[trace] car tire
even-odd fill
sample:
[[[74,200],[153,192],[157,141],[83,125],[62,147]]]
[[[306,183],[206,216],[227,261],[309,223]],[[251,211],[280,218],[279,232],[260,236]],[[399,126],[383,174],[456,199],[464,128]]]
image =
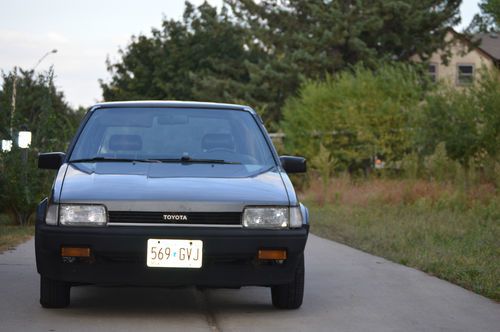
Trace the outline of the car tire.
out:
[[[281,309],[297,309],[301,306],[303,301],[305,268],[304,265],[304,256],[302,255],[296,268],[295,273],[294,280],[287,284],[279,285],[271,287],[272,302],[275,307]]]
[[[40,283],[40,304],[45,308],[63,308],[68,306],[70,302],[70,284],[65,282],[54,280],[41,276]]]

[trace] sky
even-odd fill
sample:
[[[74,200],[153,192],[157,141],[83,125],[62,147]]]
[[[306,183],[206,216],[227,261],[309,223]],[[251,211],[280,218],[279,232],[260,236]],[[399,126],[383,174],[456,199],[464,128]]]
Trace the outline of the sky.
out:
[[[69,104],[73,107],[82,106],[89,106],[102,99],[98,79],[110,80],[105,63],[107,57],[115,61],[119,59],[118,50],[127,46],[132,35],[149,34],[152,27],[160,27],[163,17],[177,19],[181,18],[184,8],[184,0],[144,0],[140,1],[124,0],[83,0],[79,1],[57,0],[0,0],[0,70],[7,72],[16,66],[26,69],[32,69],[40,58],[52,49],[56,49],[57,53],[50,54],[36,67],[36,71],[43,71],[54,65],[56,86],[63,91]],[[461,8],[462,24],[455,29],[459,30],[468,25],[475,13],[479,11],[477,4],[479,0],[464,0]],[[223,0],[208,0],[211,5],[221,6]],[[190,0],[195,5],[201,4],[204,0]]]

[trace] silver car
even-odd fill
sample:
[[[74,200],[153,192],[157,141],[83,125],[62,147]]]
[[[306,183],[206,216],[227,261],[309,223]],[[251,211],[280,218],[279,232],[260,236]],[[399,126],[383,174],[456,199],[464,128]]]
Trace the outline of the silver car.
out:
[[[40,304],[46,308],[65,307],[70,304],[70,287],[83,284],[112,285],[227,287],[262,286],[271,288],[272,302],[276,308],[295,309],[302,305],[304,285],[304,251],[309,229],[307,208],[299,202],[287,173],[306,172],[306,161],[301,157],[278,156],[259,116],[251,108],[239,105],[187,102],[139,101],[102,103],[93,106],[86,115],[67,152],[44,153],[39,155],[39,168],[58,170],[50,195],[39,204],[37,212],[36,235],[36,253],[37,269],[40,275]]]

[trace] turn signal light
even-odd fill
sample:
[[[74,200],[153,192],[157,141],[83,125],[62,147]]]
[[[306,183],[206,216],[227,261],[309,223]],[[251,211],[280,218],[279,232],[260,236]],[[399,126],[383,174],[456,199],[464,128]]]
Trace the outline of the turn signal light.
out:
[[[287,254],[286,250],[264,250],[262,249],[258,251],[258,258],[264,260],[283,260],[287,259]]]
[[[66,257],[90,257],[90,248],[78,247],[62,247],[61,250],[61,256]]]

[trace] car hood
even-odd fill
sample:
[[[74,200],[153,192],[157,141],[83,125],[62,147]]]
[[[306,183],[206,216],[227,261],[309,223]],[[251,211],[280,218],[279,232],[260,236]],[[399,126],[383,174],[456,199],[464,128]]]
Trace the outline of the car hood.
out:
[[[68,165],[59,197],[60,203],[104,204],[111,211],[165,211],[188,212],[240,212],[247,205],[289,205],[288,193],[277,168],[267,171],[249,169],[242,165],[159,163],[118,163],[102,162],[100,163],[77,163]]]

